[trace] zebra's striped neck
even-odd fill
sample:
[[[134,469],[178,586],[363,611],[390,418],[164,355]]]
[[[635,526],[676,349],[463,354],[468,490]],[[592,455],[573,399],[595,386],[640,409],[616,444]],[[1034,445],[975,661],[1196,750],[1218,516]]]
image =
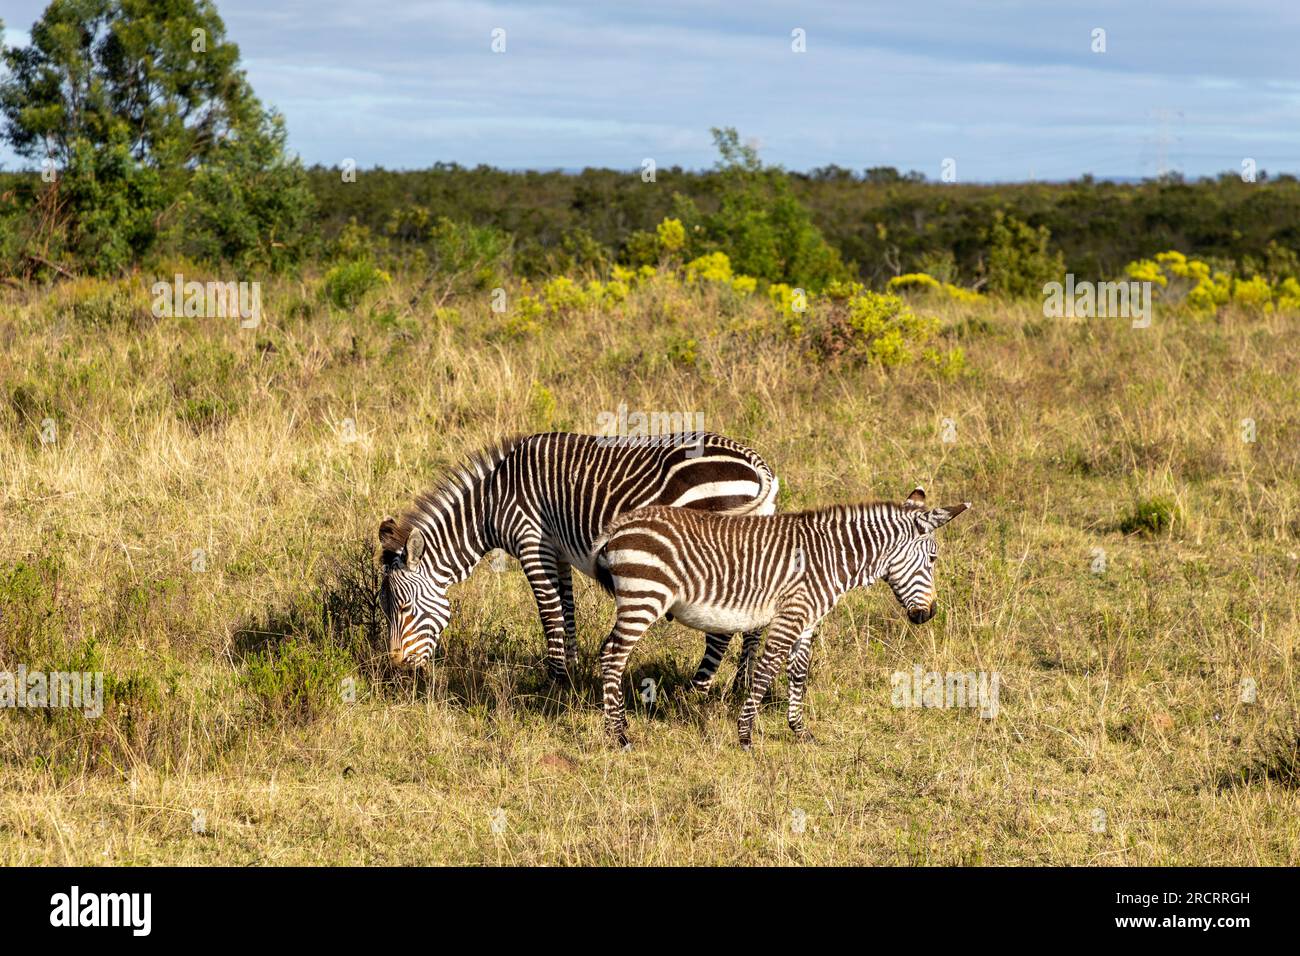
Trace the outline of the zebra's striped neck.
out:
[[[404,514],[399,522],[400,538],[405,540],[413,529],[419,527],[425,539],[422,567],[447,586],[464,580],[483,556],[498,545],[493,524],[493,479],[500,464],[521,439],[516,437],[499,442],[471,456],[430,490],[418,496],[414,507]]]
[[[850,588],[868,585],[880,577],[885,564],[896,547],[914,535],[910,524],[917,509],[911,506],[882,501],[862,504],[838,505],[805,514],[812,526],[823,540],[834,541],[841,551],[833,565],[837,566],[845,586]]]

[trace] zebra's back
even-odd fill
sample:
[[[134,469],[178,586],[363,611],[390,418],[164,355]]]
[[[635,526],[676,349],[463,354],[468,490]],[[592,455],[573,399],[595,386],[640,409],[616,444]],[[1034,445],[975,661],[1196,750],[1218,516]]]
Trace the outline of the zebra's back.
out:
[[[672,615],[694,627],[689,608],[694,605],[731,612],[744,622],[740,630],[765,625],[776,602],[808,569],[807,515],[725,515],[654,506],[620,515],[596,542],[598,569],[602,583],[612,591],[614,577],[646,583],[673,595]]]
[[[626,512],[653,505],[669,505],[694,510],[733,514],[769,514],[774,512],[778,481],[762,458],[744,446],[722,436],[708,434],[636,444],[624,439],[563,433],[545,433],[524,438],[507,454],[496,474],[508,509],[517,509],[524,519],[534,521],[570,562],[589,575],[594,575],[595,542],[612,520]]]

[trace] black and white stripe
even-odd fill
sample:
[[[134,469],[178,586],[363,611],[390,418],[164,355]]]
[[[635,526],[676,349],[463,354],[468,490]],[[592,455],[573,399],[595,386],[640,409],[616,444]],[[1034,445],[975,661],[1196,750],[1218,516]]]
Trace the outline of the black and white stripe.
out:
[[[788,720],[797,737],[806,738],[802,706],[814,627],[848,590],[886,579],[913,624],[928,621],[935,612],[933,566],[937,555],[932,532],[969,507],[969,503],[928,510],[920,487],[902,504],[884,502],[765,517],[734,517],[657,506],[617,518],[599,544],[598,572],[617,603],[615,625],[600,650],[606,729],[613,740],[627,747],[627,723],[623,700],[623,677],[629,655],[641,635],[664,615],[708,633],[757,632],[767,628],[766,641],[739,715],[739,741],[748,749],[756,712],[781,660],[788,660],[790,690]]]
[[[379,530],[384,572],[380,598],[390,625],[390,656],[397,665],[416,666],[430,659],[451,616],[446,589],[465,578],[485,553],[499,547],[520,561],[535,596],[546,638],[547,667],[554,679],[564,679],[577,660],[571,569],[595,576],[595,540],[614,517],[653,504],[732,514],[772,514],[779,482],[756,452],[727,438],[707,433],[662,437],[647,441],[562,433],[547,433],[508,440],[478,453],[415,504],[401,519],[385,519]],[[709,688],[732,633],[709,634],[707,649],[693,683],[702,690]],[[758,636],[747,635],[743,646],[752,656]]]

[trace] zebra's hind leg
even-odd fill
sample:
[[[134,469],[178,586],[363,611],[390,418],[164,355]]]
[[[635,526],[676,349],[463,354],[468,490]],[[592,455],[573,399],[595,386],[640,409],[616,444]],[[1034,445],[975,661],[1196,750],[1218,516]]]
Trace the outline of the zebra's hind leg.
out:
[[[742,699],[747,694],[751,684],[758,648],[762,634],[761,629],[743,633],[742,640],[741,653],[736,674],[731,689],[731,694]]]
[[[738,721],[739,740],[743,749],[750,750],[753,724],[763,697],[776,674],[781,660],[789,655],[792,647],[808,627],[801,612],[792,610],[778,615],[769,627],[763,651],[756,667],[748,695],[742,705]]]
[[[649,627],[663,615],[663,604],[638,599],[636,603],[620,603],[616,611],[616,620],[610,633],[602,645],[600,653],[604,712],[606,733],[611,742],[624,749],[632,749],[627,732],[628,726],[624,704],[623,679],[628,659],[636,643]]]
[[[691,680],[691,685],[694,690],[701,693],[707,693],[711,688],[719,666],[732,639],[732,634],[726,634],[706,633],[705,638],[706,646],[705,651],[695,674]]]
[[[807,677],[810,665],[812,628],[808,628],[798,639],[791,651],[788,667],[789,688],[788,705],[788,725],[799,741],[811,743],[814,739],[805,727],[803,705]]]

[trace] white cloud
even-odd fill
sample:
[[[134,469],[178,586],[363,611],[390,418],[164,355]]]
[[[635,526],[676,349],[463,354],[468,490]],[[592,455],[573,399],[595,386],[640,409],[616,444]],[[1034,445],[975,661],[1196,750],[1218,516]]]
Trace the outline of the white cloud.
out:
[[[1168,0],[1135,6],[1125,0],[1096,0],[1078,11],[1027,0],[956,0],[942,8],[881,2],[829,2],[806,8],[778,0],[758,0],[742,5],[671,0],[633,6],[596,0],[540,4],[518,0],[405,0],[369,5],[349,0],[219,0],[219,8],[259,95],[287,115],[291,144],[309,161],[334,162],[342,155],[392,167],[425,165],[440,160],[519,167],[607,165],[630,170],[651,155],[662,165],[706,166],[714,162],[708,127],[729,124],[764,142],[764,158],[790,167],[894,165],[936,175],[943,157],[957,157],[962,178],[1062,177],[1090,171],[1105,175],[1153,174],[1161,136],[1170,159],[1193,175],[1219,171],[1247,139],[1269,169],[1296,168],[1300,160],[1300,88],[1289,79],[1300,10],[1285,0],[1253,4],[1248,16],[1226,1]],[[790,29],[806,29],[808,53],[790,52]],[[1090,52],[1092,28],[1107,29],[1107,53]],[[490,52],[490,31],[507,29],[507,53]]]

